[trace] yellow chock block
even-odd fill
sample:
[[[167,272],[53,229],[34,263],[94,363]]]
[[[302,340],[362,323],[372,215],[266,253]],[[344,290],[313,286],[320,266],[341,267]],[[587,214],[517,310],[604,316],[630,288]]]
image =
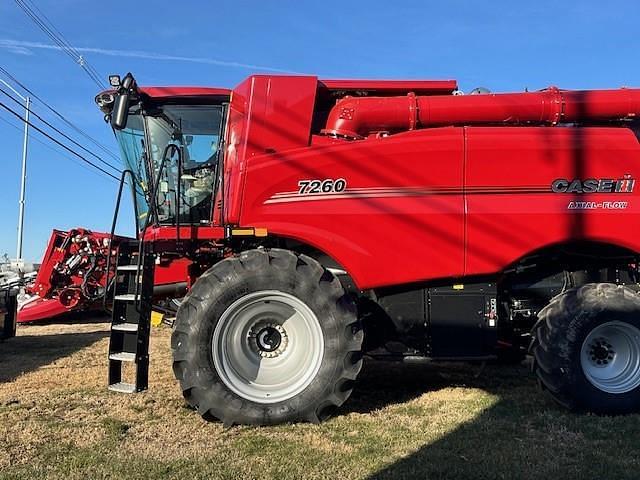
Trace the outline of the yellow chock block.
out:
[[[162,313],[156,311],[152,311],[151,314],[151,325],[154,327],[159,327],[162,323],[164,316]]]

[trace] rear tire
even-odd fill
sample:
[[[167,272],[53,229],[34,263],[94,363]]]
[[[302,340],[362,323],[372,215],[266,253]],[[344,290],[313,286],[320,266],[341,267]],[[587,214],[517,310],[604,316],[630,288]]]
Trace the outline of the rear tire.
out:
[[[627,414],[640,410],[640,296],[630,288],[604,283],[596,283],[569,290],[555,297],[539,314],[539,319],[533,329],[530,352],[533,356],[533,369],[542,387],[560,404],[572,410],[587,411],[599,414]]]
[[[355,305],[336,278],[312,258],[281,249],[257,249],[220,261],[199,278],[179,308],[172,338],[173,368],[187,402],[207,420],[218,419],[228,426],[234,424],[256,424],[263,425],[299,421],[317,422],[325,419],[349,397],[362,364],[361,350],[363,333],[357,318]]]

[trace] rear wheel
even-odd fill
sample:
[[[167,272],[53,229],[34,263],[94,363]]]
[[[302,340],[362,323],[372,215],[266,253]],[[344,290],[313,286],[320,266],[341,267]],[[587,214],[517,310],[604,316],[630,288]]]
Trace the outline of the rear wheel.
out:
[[[198,280],[179,309],[172,341],[174,356],[174,371],[181,385],[186,400],[206,418],[220,419],[226,424],[270,424],[303,420],[316,422],[325,418],[348,398],[362,362],[360,353],[363,335],[356,316],[355,307],[336,278],[310,257],[279,249],[261,250],[246,251],[238,256],[224,260],[213,267]]]
[[[539,320],[534,328],[531,349],[534,358],[533,367],[542,387],[549,392],[556,401],[571,409],[584,410],[602,414],[625,414],[640,410],[640,296],[628,288],[611,284],[586,284],[558,295],[539,313]]]

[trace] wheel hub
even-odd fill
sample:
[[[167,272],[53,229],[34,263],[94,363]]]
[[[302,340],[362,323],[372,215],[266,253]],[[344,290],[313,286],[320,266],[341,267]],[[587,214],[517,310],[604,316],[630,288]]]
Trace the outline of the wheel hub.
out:
[[[270,326],[263,329],[257,334],[256,338],[258,347],[263,351],[271,352],[278,348],[281,342],[281,336],[277,329]]]
[[[236,300],[222,314],[213,333],[212,342],[212,359],[217,373],[228,388],[241,397],[254,402],[264,404],[275,403],[289,399],[300,393],[312,382],[320,368],[324,353],[324,335],[318,317],[302,300],[288,293],[272,290],[252,292]]]
[[[592,363],[597,366],[603,366],[608,364],[614,359],[615,351],[612,346],[612,345],[608,343],[606,339],[600,338],[591,343],[589,353]]]
[[[274,358],[284,353],[288,345],[288,337],[286,332],[282,325],[268,321],[266,322],[258,322],[251,328],[248,335],[249,343],[253,351],[263,358]]]
[[[601,391],[612,394],[623,394],[640,387],[640,330],[629,323],[620,321],[610,321],[597,326],[589,333],[583,343],[580,360],[583,373],[589,382]]]

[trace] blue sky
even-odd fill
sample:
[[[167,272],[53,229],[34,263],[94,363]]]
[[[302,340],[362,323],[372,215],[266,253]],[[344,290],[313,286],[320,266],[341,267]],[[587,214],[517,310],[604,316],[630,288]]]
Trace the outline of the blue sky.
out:
[[[35,0],[37,6],[102,75],[132,71],[141,85],[197,85],[233,87],[249,74],[272,70],[316,74],[325,78],[457,79],[463,91],[482,85],[494,91],[537,89],[553,84],[566,88],[607,88],[639,85],[637,24],[640,19],[640,1],[520,2],[516,1],[396,2],[370,0],[354,2],[218,1],[214,2],[139,0],[118,11],[118,4],[83,0]],[[60,153],[33,140],[30,144],[24,250],[26,259],[39,260],[52,228],[68,229],[77,225],[106,231],[110,225],[117,184],[81,166]],[[96,139],[117,151],[113,136],[93,102],[97,87],[69,57],[51,47],[51,42],[11,0],[0,1],[0,64]],[[6,112],[0,112],[0,136],[2,148],[3,184],[0,190],[0,253],[15,253],[22,134],[4,121],[15,122]],[[121,233],[131,233],[131,212],[123,211]],[[40,105],[34,105],[34,112],[47,113]]]

